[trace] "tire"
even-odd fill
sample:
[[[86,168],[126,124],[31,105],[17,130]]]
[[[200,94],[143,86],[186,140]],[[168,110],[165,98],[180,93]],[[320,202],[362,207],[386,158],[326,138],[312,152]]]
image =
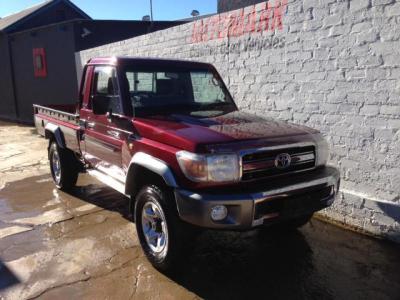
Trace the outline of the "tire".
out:
[[[74,155],[70,150],[66,149],[60,148],[55,141],[51,141],[49,148],[49,157],[51,174],[54,182],[57,188],[64,191],[67,191],[73,188],[76,184],[79,173],[79,163]]]
[[[150,263],[157,269],[162,272],[171,271],[179,266],[179,260],[186,249],[186,245],[191,245],[191,239],[195,236],[192,231],[190,225],[181,221],[178,216],[176,207],[171,195],[166,188],[161,188],[155,185],[147,185],[140,190],[136,197],[134,216],[138,237],[143,250]]]

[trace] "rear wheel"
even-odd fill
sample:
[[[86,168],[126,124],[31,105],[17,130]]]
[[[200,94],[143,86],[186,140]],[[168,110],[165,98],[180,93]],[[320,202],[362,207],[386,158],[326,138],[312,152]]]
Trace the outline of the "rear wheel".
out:
[[[62,190],[68,190],[75,186],[78,177],[79,171],[79,163],[74,155],[70,150],[59,147],[55,141],[51,141],[49,149],[49,157],[51,174],[54,182],[57,187]]]
[[[186,249],[185,245],[189,243],[190,238],[194,237],[188,224],[184,223],[179,219],[173,199],[168,199],[173,195],[169,195],[168,190],[154,185],[143,186],[136,198],[135,209],[135,222],[138,236],[143,250],[148,259],[155,268],[161,271],[169,271],[179,263],[179,260]]]

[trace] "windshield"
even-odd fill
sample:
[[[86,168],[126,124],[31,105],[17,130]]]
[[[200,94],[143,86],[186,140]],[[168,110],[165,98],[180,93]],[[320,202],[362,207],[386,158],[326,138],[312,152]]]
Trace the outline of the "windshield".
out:
[[[236,110],[236,106],[218,74],[210,70],[198,70],[148,69],[144,70],[126,69],[123,74],[126,87],[129,91],[130,100],[135,115],[142,115],[170,113],[188,114],[200,117],[211,114],[218,115]],[[204,112],[210,112],[205,115]]]

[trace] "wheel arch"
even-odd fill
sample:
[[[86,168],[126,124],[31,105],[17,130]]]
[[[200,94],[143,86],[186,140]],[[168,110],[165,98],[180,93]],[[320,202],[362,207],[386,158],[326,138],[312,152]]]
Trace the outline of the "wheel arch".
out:
[[[66,148],[64,136],[59,126],[56,125],[51,123],[47,123],[45,127],[45,138],[50,140],[55,140],[57,144],[60,148]]]
[[[139,190],[144,184],[159,183],[171,188],[177,188],[178,186],[176,182],[175,177],[171,169],[165,162],[158,159],[150,155],[146,154],[142,152],[137,152],[132,158],[129,167],[126,179],[125,194],[131,195],[133,199]]]

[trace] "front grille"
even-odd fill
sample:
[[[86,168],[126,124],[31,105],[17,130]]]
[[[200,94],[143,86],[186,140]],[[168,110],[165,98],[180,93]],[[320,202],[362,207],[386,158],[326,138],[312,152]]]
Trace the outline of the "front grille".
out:
[[[242,157],[242,165],[243,171],[242,176],[242,180],[245,181],[263,178],[273,176],[285,174],[292,172],[304,170],[313,168],[315,165],[315,146],[307,146],[305,147],[295,147],[291,148],[267,151],[263,151],[247,154]],[[291,158],[291,162],[290,166],[284,169],[280,169],[275,166],[275,160],[278,155],[286,152]]]
[[[312,190],[308,190],[301,193],[285,197],[277,198],[271,200],[267,200],[263,202],[256,204],[255,208],[255,212],[254,219],[258,219],[270,214],[275,215],[279,215],[280,217],[299,215],[312,212],[320,209],[326,206],[323,200],[328,199],[333,193],[333,186],[319,186]]]

